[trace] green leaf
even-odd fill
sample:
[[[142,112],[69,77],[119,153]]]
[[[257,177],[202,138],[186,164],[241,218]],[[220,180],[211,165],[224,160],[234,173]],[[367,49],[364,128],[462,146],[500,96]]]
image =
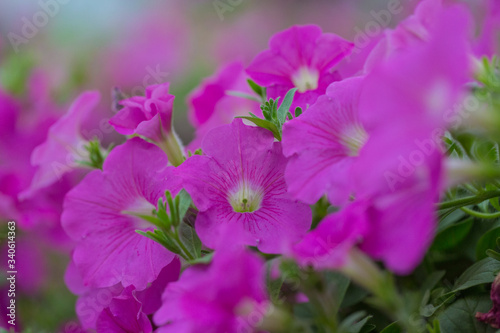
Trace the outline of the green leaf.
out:
[[[352,314],[345,318],[342,322],[339,327],[339,331],[343,333],[360,333],[367,323],[373,316],[366,316],[366,314],[363,310]],[[373,330],[372,326],[371,324],[369,329],[362,332],[369,332]]]
[[[180,248],[169,238],[161,231],[157,229],[156,228],[153,232],[149,231],[145,232],[141,230],[136,230],[137,233],[153,240],[160,244],[169,250],[174,253],[179,254],[182,252]]]
[[[467,236],[473,225],[473,220],[474,219],[470,218],[450,226],[438,233],[432,245],[431,250],[442,251],[451,249],[455,247]]]
[[[296,107],[295,112],[295,117],[299,117],[303,112],[303,111],[301,107]]]
[[[181,222],[184,217],[192,202],[192,200],[189,194],[183,189],[177,194],[176,198],[178,201],[178,212]]]
[[[264,88],[260,86],[252,80],[251,79],[247,79],[247,81],[250,87],[257,95],[261,97],[261,99],[265,101],[266,99],[266,93],[265,88]]]
[[[399,326],[397,322],[395,322],[385,327],[380,333],[403,333],[403,329]]]
[[[345,295],[340,308],[344,308],[353,306],[357,304],[367,297],[369,294],[369,292],[355,284],[350,284]]]
[[[500,238],[500,227],[497,227],[485,233],[480,239],[477,244],[476,250],[476,254],[477,260],[481,260],[487,257],[486,252],[489,249],[496,250],[497,246],[497,239]]]
[[[293,102],[294,96],[297,90],[297,88],[292,88],[294,89],[289,90],[285,96],[278,110],[278,119],[281,124],[285,123],[287,113],[289,110]]]
[[[500,271],[500,262],[497,261],[491,258],[486,258],[469,267],[457,280],[453,292],[455,292],[463,290],[479,285],[493,282],[498,271]]]
[[[264,119],[251,117],[247,116],[238,116],[237,118],[245,119],[250,121],[259,127],[264,128],[272,132],[275,138],[279,141],[281,141],[281,134],[276,125],[269,121]]]
[[[493,333],[496,331],[487,325],[480,322],[474,317],[477,312],[486,312],[491,308],[492,304],[489,296],[485,294],[486,295],[472,295],[458,300],[449,306],[444,312],[439,315],[438,319],[440,323],[440,328],[442,333]]]
[[[338,307],[339,307],[343,300],[350,284],[350,280],[342,274],[335,272],[325,272],[325,276],[327,284],[328,295],[332,295],[333,298]]]
[[[179,235],[181,240],[186,247],[194,258],[201,258],[201,248],[202,244],[194,229],[190,226],[185,223],[181,223],[179,227]]]
[[[428,291],[431,291],[441,280],[445,275],[447,273],[443,270],[439,271],[436,271],[431,273],[426,279],[423,283],[420,289],[424,293]]]

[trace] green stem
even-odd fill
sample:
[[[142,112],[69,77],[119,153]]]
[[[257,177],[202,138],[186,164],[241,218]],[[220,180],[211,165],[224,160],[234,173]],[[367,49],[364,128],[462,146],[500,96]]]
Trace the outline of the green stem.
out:
[[[492,213],[483,213],[475,211],[466,207],[461,207],[460,209],[469,215],[479,218],[484,219],[492,219],[499,218],[500,216],[500,212]]]
[[[172,130],[166,137],[164,141],[157,145],[167,154],[169,162],[174,166],[178,166],[184,162],[185,158],[182,147],[180,141],[174,131]]]
[[[486,191],[478,194],[474,196],[470,196],[461,198],[440,203],[437,208],[440,210],[451,208],[467,206],[471,205],[478,204],[486,200],[500,196],[500,190],[493,190],[491,191]]]
[[[340,270],[355,282],[369,291],[375,296],[377,305],[390,316],[395,320],[398,321],[400,326],[408,333],[416,333],[420,332],[420,328],[412,323],[408,310],[405,307],[405,303],[402,297],[399,293],[392,277],[380,270],[376,264],[367,256],[357,249],[352,249],[350,253],[350,258],[347,264]]]

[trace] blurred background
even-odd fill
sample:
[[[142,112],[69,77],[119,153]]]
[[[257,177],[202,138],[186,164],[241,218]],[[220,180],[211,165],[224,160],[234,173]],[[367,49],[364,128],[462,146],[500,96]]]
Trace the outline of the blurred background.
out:
[[[312,23],[321,26],[325,32],[333,32],[360,45],[374,42],[385,27],[391,28],[412,12],[418,0],[401,0],[399,14],[387,18],[379,15],[395,0],[206,0],[132,1],[110,0],[51,0],[29,1],[1,0],[0,5],[0,81],[3,91],[23,101],[23,125],[33,128],[46,126],[34,116],[33,110],[48,109],[51,114],[62,115],[76,96],[86,89],[99,90],[102,95],[100,106],[84,126],[87,133],[100,132],[104,142],[116,141],[118,137],[106,123],[113,114],[111,91],[117,86],[128,96],[142,94],[148,85],[170,81],[171,92],[176,96],[174,111],[174,126],[184,142],[188,143],[193,137],[193,129],[188,121],[186,97],[204,78],[213,74],[218,67],[234,60],[241,60],[246,66],[256,54],[267,48],[268,39],[275,33],[292,25]],[[58,224],[62,198],[66,189],[54,188],[52,193],[44,193],[45,201],[19,203],[12,199],[31,179],[26,175],[33,171],[13,170],[12,158],[29,165],[30,150],[44,140],[43,135],[21,149],[16,147],[17,141],[13,141],[10,152],[0,147],[0,220],[16,217],[22,230],[17,233],[18,289],[18,328],[30,332],[77,332],[74,305],[76,298],[66,289],[63,279],[71,248]],[[485,15],[482,1],[469,1],[478,16]],[[3,276],[0,280],[0,302],[3,309],[5,283]],[[0,136],[4,145],[12,141],[8,133],[1,131]],[[11,215],[1,214],[14,208],[16,212]],[[367,22],[379,22],[379,31],[374,25]],[[352,67],[358,61],[352,57]]]

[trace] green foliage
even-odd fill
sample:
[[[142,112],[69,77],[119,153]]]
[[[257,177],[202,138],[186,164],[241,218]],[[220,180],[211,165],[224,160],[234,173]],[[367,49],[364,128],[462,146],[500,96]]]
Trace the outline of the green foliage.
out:
[[[141,230],[136,230],[136,232],[157,242],[172,252],[178,254],[189,262],[199,262],[202,256],[201,249],[201,242],[193,227],[183,221],[191,207],[192,201],[190,196],[185,190],[181,190],[174,198],[168,190],[166,193],[166,200],[160,198],[158,202],[158,208],[152,212],[152,215],[139,215],[137,216],[151,223],[157,227],[154,230],[145,232]]]
[[[258,117],[250,112],[250,116],[241,116],[235,118],[241,118],[252,122],[259,127],[264,128],[272,132],[275,138],[280,142],[282,138],[282,128],[287,118],[291,119],[292,117],[290,110],[297,88],[293,88],[287,92],[280,106],[278,108],[280,98],[275,99],[270,99],[262,104],[261,107],[264,119]],[[262,93],[262,91],[254,87],[249,83],[254,91]],[[296,116],[300,115],[301,111],[294,110]]]

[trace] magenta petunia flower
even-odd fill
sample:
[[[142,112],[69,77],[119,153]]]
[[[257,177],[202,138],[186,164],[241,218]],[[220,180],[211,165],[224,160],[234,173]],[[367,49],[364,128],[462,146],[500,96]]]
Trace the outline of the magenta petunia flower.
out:
[[[385,29],[383,36],[367,58],[365,65],[365,72],[370,72],[374,67],[390,58],[394,53],[410,49],[413,45],[428,42],[430,37],[430,31],[436,23],[436,19],[438,14],[443,8],[442,0],[424,0],[419,2],[415,10],[414,14],[400,22],[395,29]]]
[[[66,284],[72,293],[79,295],[76,305],[76,313],[84,329],[95,329],[99,317],[106,308],[110,306],[111,301],[115,298],[126,298],[125,305],[136,306],[138,301],[140,304],[140,313],[136,311],[136,315],[143,316],[141,314],[150,315],[157,311],[161,305],[161,295],[167,284],[178,279],[181,265],[179,259],[174,259],[172,262],[162,269],[157,279],[150,284],[146,289],[139,291],[132,286],[125,288],[119,283],[113,286],[104,288],[90,288],[84,285],[82,279],[81,275],[74,263],[70,262],[65,275],[65,280]]]
[[[323,221],[299,243],[293,246],[289,253],[305,265],[312,265],[317,268],[342,269],[343,265],[349,264],[349,250],[356,245],[372,258],[384,262],[387,268],[398,274],[404,275],[410,273],[421,261],[433,238],[436,226],[435,204],[438,200],[443,183],[442,166],[443,155],[439,150],[435,149],[427,154],[421,151],[418,142],[423,142],[427,133],[423,133],[421,128],[414,129],[408,128],[393,129],[385,135],[375,136],[367,142],[357,160],[351,167],[350,173],[354,183],[356,198],[354,202],[347,205],[339,212],[329,216]],[[414,157],[418,158],[418,163],[414,163]]]
[[[246,126],[238,119],[229,125],[224,125],[208,133],[202,145],[204,156],[192,156],[177,169],[185,188],[191,195],[196,206],[199,210],[195,227],[203,243],[208,247],[215,248],[223,227],[228,226],[233,229],[236,236],[226,240],[228,242],[256,246],[264,252],[279,253],[285,241],[296,239],[307,231],[311,222],[311,212],[308,206],[293,200],[287,192],[284,176],[284,169],[286,165],[286,158],[282,155],[280,143],[274,141],[272,133],[262,128]]]
[[[142,305],[133,294],[133,287],[128,287],[118,296],[113,298],[108,306],[102,311],[97,319],[96,326],[96,332],[130,333],[151,333],[153,329],[150,321],[147,315],[142,310]]]
[[[340,269],[349,261],[349,251],[363,240],[369,229],[369,221],[367,211],[368,205],[364,202],[357,202],[348,206],[339,212],[331,214],[321,221],[317,228],[310,232],[298,243],[293,245],[289,250],[289,254],[295,258],[300,265],[305,266],[311,266],[317,269]]]
[[[240,97],[229,95],[228,92],[233,91],[248,94],[253,94],[247,82],[248,77],[241,62],[237,61],[228,64],[219,69],[214,76],[208,78],[202,81],[201,85],[197,88],[188,96],[189,114],[190,121],[196,129],[196,136],[193,142],[189,146],[190,150],[195,150],[201,146],[201,142],[205,135],[212,129],[218,126],[231,123],[235,116],[239,116],[248,115],[250,111],[258,116],[262,115],[259,102]]]
[[[370,203],[369,229],[361,244],[360,248],[374,259],[383,261],[388,268],[398,274],[408,274],[419,264],[432,241],[437,223],[435,209],[435,205],[443,188],[442,151],[428,144],[431,132],[419,127],[407,126],[393,129],[384,135],[373,136],[365,145],[356,164],[353,164],[352,177],[355,181],[357,200],[362,200]]]
[[[159,271],[173,260],[174,255],[159,244],[142,235],[137,234],[135,230],[153,230],[153,225],[136,216],[140,214],[150,214],[167,189],[172,190],[170,180],[170,169],[166,155],[157,147],[138,138],[134,138],[113,150],[106,159],[102,170],[96,170],[88,174],[83,181],[66,195],[62,220],[62,225],[69,236],[77,242],[73,256],[73,261],[82,275],[84,284],[93,288],[108,287],[120,282],[126,287],[133,284],[138,290],[143,289],[158,277]]]
[[[386,61],[377,66],[367,77],[363,93],[364,96],[368,96],[366,106],[363,105],[363,95],[360,107],[360,117],[366,129],[385,123],[390,119],[393,126],[398,126],[399,122],[421,124],[442,130],[455,125],[459,103],[464,93],[464,85],[471,80],[472,72],[471,49],[470,45],[471,21],[469,12],[463,7],[457,5],[442,10],[435,14],[435,23],[429,31],[428,42],[414,45],[404,52],[396,53]]]
[[[134,96],[119,102],[124,107],[109,121],[118,133],[125,135],[131,135],[136,134],[148,139],[156,143],[160,143],[164,141],[168,135],[171,135],[172,129],[172,117],[174,96],[169,93],[169,83],[154,85],[147,87],[145,96]]]
[[[67,114],[60,118],[55,124],[50,127],[46,141],[34,149],[31,156],[31,164],[37,168],[29,188],[21,194],[21,198],[25,198],[31,196],[37,190],[50,185],[61,179],[63,175],[79,167],[78,160],[87,160],[88,153],[84,146],[89,142],[81,135],[81,125],[89,116],[92,111],[97,105],[100,99],[100,94],[96,91],[89,91],[81,94],[72,104]]]
[[[361,148],[369,137],[358,119],[358,105],[363,77],[358,77],[332,83],[328,88],[325,96],[321,96],[315,104],[309,108],[306,113],[286,123],[283,130],[283,153],[290,158],[285,174],[289,191],[293,197],[309,204],[314,204],[322,195],[327,194],[330,201],[335,204],[345,204],[353,192],[352,181],[349,174],[350,165],[355,162]]]
[[[476,313],[476,318],[481,321],[490,325],[494,328],[499,329],[500,327],[500,274],[498,274],[493,283],[491,289],[490,295],[493,305],[490,311],[486,313]]]
[[[269,49],[258,54],[248,67],[247,72],[255,82],[267,88],[268,97],[275,98],[285,95],[287,91],[293,88],[299,88],[292,107],[299,106],[304,109],[313,104],[319,96],[323,95],[329,84],[340,79],[339,74],[333,68],[344,58],[349,55],[354,45],[338,36],[330,33],[322,33],[320,27],[313,25],[294,26],[273,36],[269,43]]]
[[[229,251],[217,251],[210,265],[199,265],[190,267],[184,271],[179,281],[168,284],[163,294],[163,305],[155,314],[153,318],[156,325],[160,326],[157,332],[162,333],[174,332],[193,333],[203,332],[212,333],[225,332],[230,333],[243,332],[254,332],[254,328],[264,316],[269,305],[268,297],[266,293],[264,264],[261,259],[242,248],[236,248]]]
[[[486,13],[486,17],[482,25],[481,34],[475,42],[474,49],[474,53],[478,56],[488,56],[490,59],[496,52],[497,54],[499,45],[500,25],[500,2],[496,0],[488,0],[484,5],[484,10]]]

